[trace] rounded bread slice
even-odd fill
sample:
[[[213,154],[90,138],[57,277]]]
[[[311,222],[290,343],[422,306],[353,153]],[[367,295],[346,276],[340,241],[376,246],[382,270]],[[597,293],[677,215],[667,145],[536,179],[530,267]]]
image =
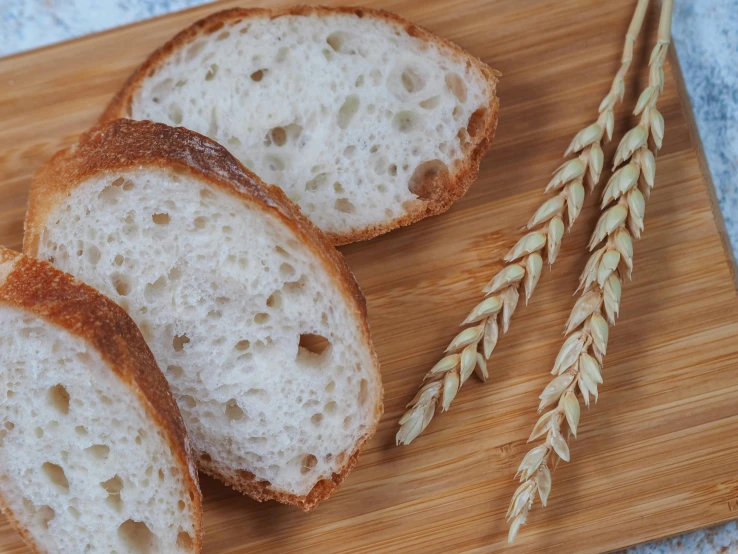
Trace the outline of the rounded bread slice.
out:
[[[30,193],[24,250],[77,276],[121,304],[141,329],[176,397],[197,454],[200,468],[258,500],[273,499],[310,509],[334,491],[355,463],[363,444],[373,433],[382,410],[382,389],[377,359],[370,339],[364,299],[342,256],[277,188],[264,185],[218,144],[194,132],[155,123],[118,120],[89,131],[73,148],[58,154],[36,174]]]
[[[167,384],[137,327],[120,307],[83,283],[47,264],[0,247],[0,454],[0,506],[35,553],[80,554],[87,552],[112,552],[138,554],[161,552],[188,554],[201,552],[202,505],[196,472],[182,418]]]

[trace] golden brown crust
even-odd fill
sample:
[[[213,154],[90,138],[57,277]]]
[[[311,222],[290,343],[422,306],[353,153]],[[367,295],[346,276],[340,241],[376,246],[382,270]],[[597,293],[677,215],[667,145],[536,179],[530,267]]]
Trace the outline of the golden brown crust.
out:
[[[447,211],[455,201],[462,197],[477,177],[482,158],[493,140],[497,125],[499,101],[496,95],[496,87],[499,73],[452,42],[437,36],[389,11],[364,7],[334,7],[302,5],[284,9],[236,8],[214,13],[183,30],[152,54],[128,79],[100,117],[101,122],[130,116],[131,101],[145,79],[152,76],[169,56],[198,37],[216,32],[227,23],[234,23],[247,18],[262,17],[277,18],[283,16],[319,16],[341,14],[375,18],[401,27],[408,35],[450,50],[453,55],[461,58],[474,67],[486,77],[488,105],[476,111],[467,125],[467,134],[462,143],[466,157],[458,160],[445,179],[427,187],[435,190],[430,197],[412,202],[405,214],[382,223],[351,230],[345,233],[326,233],[335,246],[363,240],[367,240],[427,217]]]
[[[273,489],[268,481],[259,480],[251,473],[247,471],[236,471],[216,465],[206,456],[201,456],[198,461],[198,465],[202,471],[222,481],[237,491],[247,495],[260,502],[274,500],[286,504],[296,505],[306,512],[313,510],[320,502],[333,495],[340,485],[357,463],[360,454],[369,436],[367,435],[361,439],[343,466],[340,473],[333,473],[330,479],[322,479],[315,485],[307,495],[300,496],[286,493]],[[382,415],[380,410],[378,415]]]
[[[189,441],[181,415],[167,383],[139,330],[122,308],[92,288],[49,264],[0,247],[0,303],[32,314],[80,338],[95,348],[111,370],[130,388],[146,408],[149,415],[165,433],[169,440],[171,451],[180,465],[188,492],[194,507],[196,553],[202,549],[202,500]],[[10,520],[30,545],[30,536],[11,515]],[[3,507],[8,514],[7,507],[3,501]]]
[[[199,179],[236,197],[250,206],[276,217],[296,234],[305,248],[309,248],[333,278],[336,288],[353,308],[366,346],[371,353],[377,381],[381,382],[378,363],[369,332],[365,300],[345,260],[321,231],[314,226],[284,194],[280,188],[267,185],[246,169],[223,147],[208,138],[189,130],[152,122],[121,119],[99,125],[82,136],[78,144],[57,154],[37,172],[31,185],[25,223],[24,254],[37,256],[40,237],[52,209],[86,179],[99,174],[143,167],[193,174]],[[252,489],[231,482],[228,468],[214,468],[212,463],[204,470],[249,495]],[[283,502],[300,503],[299,498],[268,489],[258,499],[274,498]],[[367,436],[373,434],[382,411],[381,397]],[[325,492],[318,498],[316,494],[313,506],[333,493],[334,488],[320,487]],[[357,444],[349,459],[357,457],[362,445]],[[351,468],[344,467],[339,483]]]

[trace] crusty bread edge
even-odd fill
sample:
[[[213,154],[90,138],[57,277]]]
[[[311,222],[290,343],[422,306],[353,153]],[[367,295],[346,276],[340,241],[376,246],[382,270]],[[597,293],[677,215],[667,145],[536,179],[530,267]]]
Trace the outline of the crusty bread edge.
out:
[[[172,53],[201,35],[211,34],[222,28],[227,21],[262,16],[273,18],[289,15],[320,15],[342,14],[376,18],[401,27],[409,35],[449,50],[452,55],[465,61],[467,66],[472,65],[486,78],[488,105],[475,111],[466,127],[469,140],[463,146],[466,154],[464,158],[457,159],[453,168],[439,176],[429,178],[418,188],[432,191],[429,198],[412,202],[405,213],[391,220],[377,224],[353,229],[345,233],[326,233],[335,246],[370,239],[400,227],[409,225],[426,217],[440,214],[448,210],[454,202],[463,196],[478,176],[481,162],[494,137],[498,118],[499,101],[496,95],[496,87],[499,73],[480,60],[449,40],[436,36],[429,31],[393,13],[383,10],[364,7],[334,7],[301,5],[283,9],[247,8],[234,8],[214,13],[198,21],[176,35],[156,51],[132,74],[107,107],[100,118],[101,122],[130,116],[130,106],[133,97],[147,77],[152,76]]]
[[[381,376],[368,325],[365,299],[343,257],[319,229],[309,221],[278,187],[267,185],[241,165],[225,148],[204,136],[184,128],[174,128],[159,123],[121,119],[99,125],[82,136],[78,144],[58,153],[36,173],[31,185],[25,222],[24,253],[36,256],[44,223],[56,204],[87,178],[97,174],[145,166],[195,174],[198,178],[279,219],[292,230],[323,264],[336,283],[338,290],[355,312],[355,318],[361,327],[361,336],[372,357],[373,370],[379,387],[379,398],[367,433],[358,441],[339,474],[317,483],[306,496],[296,496],[273,489],[267,483],[252,481],[242,475],[235,481],[231,479],[233,471],[199,459],[199,468],[238,490],[261,500],[274,499],[284,503],[295,504],[307,511],[332,494],[354,465],[366,440],[373,435],[383,410]]]
[[[0,247],[0,303],[32,314],[83,340],[96,350],[108,367],[139,400],[167,438],[173,457],[180,467],[194,511],[194,552],[199,553],[202,548],[202,498],[194,462],[194,457],[181,415],[167,383],[139,330],[122,308],[92,288],[49,264]],[[13,526],[35,553],[42,552],[27,529],[20,525],[0,492],[0,506]]]

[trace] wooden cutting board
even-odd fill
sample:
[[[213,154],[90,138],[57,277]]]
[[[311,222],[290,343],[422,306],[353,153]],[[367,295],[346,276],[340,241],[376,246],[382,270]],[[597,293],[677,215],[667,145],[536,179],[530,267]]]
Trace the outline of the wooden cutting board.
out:
[[[374,339],[382,365],[386,410],[378,431],[340,492],[309,515],[279,504],[259,504],[204,476],[206,553],[286,552],[490,552],[504,549],[507,529],[503,516],[516,485],[512,475],[526,450],[526,439],[536,419],[537,396],[548,381],[579,274],[586,260],[585,245],[597,217],[591,196],[552,271],[546,271],[529,306],[520,308],[490,361],[491,380],[484,386],[473,378],[462,388],[449,413],[436,417],[424,435],[408,447],[394,447],[396,423],[423,376],[440,355],[469,309],[481,299],[480,289],[500,266],[500,257],[519,238],[519,229],[544,198],[542,190],[573,134],[591,121],[618,65],[621,45],[634,2],[605,2],[601,0],[383,0],[376,3],[458,43],[502,72],[499,133],[472,190],[447,213],[369,242],[342,248],[367,298]],[[620,320],[612,332],[599,403],[583,413],[579,438],[572,442],[572,461],[557,468],[548,509],[535,508],[513,551],[600,552],[738,518],[738,305],[734,269],[675,56],[671,56],[659,106],[666,119],[666,139],[658,160],[656,189],[648,203],[644,238],[636,244],[634,281],[625,286]],[[33,170],[93,122],[127,75],[147,54],[183,27],[214,10],[239,4],[223,2],[0,60],[0,243],[20,249],[27,189]],[[635,71],[616,123],[617,139],[632,120],[628,115],[648,73]],[[634,68],[644,67],[655,38],[656,18],[651,14],[636,52]],[[0,524],[0,553],[29,552],[4,519]]]

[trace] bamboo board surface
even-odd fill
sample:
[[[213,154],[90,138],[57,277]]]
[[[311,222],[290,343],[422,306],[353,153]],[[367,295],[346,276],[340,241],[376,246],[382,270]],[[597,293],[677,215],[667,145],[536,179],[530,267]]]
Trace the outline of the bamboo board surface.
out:
[[[485,386],[471,378],[459,393],[449,413],[436,417],[426,432],[409,447],[394,447],[396,423],[426,371],[435,363],[470,308],[481,299],[480,289],[500,266],[501,255],[519,238],[519,229],[544,198],[542,190],[574,133],[592,120],[618,66],[623,37],[634,3],[593,0],[382,0],[376,3],[460,44],[503,73],[499,91],[501,107],[497,137],[470,192],[447,213],[371,241],[342,248],[366,296],[385,387],[385,415],[356,468],[336,495],[310,514],[273,503],[261,505],[204,476],[202,481],[205,498],[205,553],[288,552],[489,552],[505,549],[507,503],[517,485],[512,476],[526,450],[526,439],[536,419],[537,396],[548,381],[578,276],[586,260],[585,244],[597,218],[592,194],[552,271],[545,271],[529,307],[521,307],[490,360],[491,379]],[[635,279],[624,287],[620,321],[611,333],[599,403],[583,413],[578,440],[572,441],[572,462],[557,467],[548,509],[535,508],[513,551],[602,552],[736,518],[738,512],[738,307],[733,262],[721,237],[723,229],[674,56],[666,68],[666,89],[658,104],[666,119],[666,138],[657,163],[656,187],[647,205],[645,235],[635,246]],[[244,3],[222,2],[0,60],[0,243],[19,250],[28,183],[35,169],[92,123],[133,68],[175,32],[210,12]],[[616,110],[616,142],[632,119],[628,115],[648,74],[634,70],[622,109]],[[656,18],[650,14],[632,67],[645,67],[655,36]],[[1,553],[28,553],[5,519],[0,520]]]

